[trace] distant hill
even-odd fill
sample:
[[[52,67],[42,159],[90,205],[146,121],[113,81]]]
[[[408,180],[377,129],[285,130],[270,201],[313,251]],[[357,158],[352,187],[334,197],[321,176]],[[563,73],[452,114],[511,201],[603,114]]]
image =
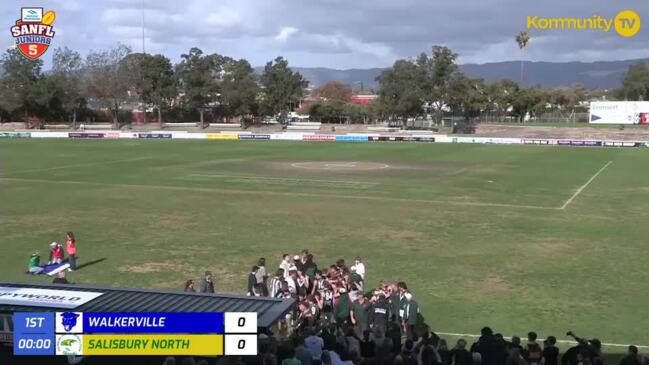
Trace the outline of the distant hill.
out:
[[[636,60],[607,61],[587,63],[583,62],[524,62],[524,85],[529,86],[540,85],[544,87],[567,86],[578,82],[589,88],[616,88],[620,86],[623,75],[630,65],[640,62],[649,62],[649,59],[634,59]],[[319,86],[330,80],[335,80],[344,82],[358,88],[362,86],[366,89],[375,89],[377,85],[376,79],[384,69],[380,68],[339,70],[327,68],[311,68],[295,67],[293,69],[303,74],[310,82],[310,86],[315,87]],[[466,64],[460,65],[461,70],[468,76],[479,77],[489,80],[496,80],[508,78],[518,81],[520,77],[520,61],[508,61],[482,64]],[[263,68],[256,68],[257,72],[262,72]]]

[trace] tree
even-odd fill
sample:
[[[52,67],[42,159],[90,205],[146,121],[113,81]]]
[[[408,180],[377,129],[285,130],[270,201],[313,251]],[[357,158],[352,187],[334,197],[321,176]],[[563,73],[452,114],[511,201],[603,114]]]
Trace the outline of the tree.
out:
[[[119,107],[121,103],[125,101],[128,95],[128,76],[120,71],[120,63],[130,52],[130,48],[123,45],[119,45],[114,48],[103,51],[97,51],[89,53],[86,60],[86,66],[83,78],[83,87],[86,94],[108,108],[111,112],[113,124],[115,128],[119,128]]]
[[[223,103],[226,109],[227,116],[243,117],[250,115],[257,114],[258,110],[257,99],[259,92],[259,88],[254,70],[246,60],[242,59],[241,60],[228,62],[225,66],[225,71],[221,86]]]
[[[521,51],[520,75],[520,81],[521,85],[523,84],[524,56],[523,58],[524,51],[528,44],[530,39],[529,33],[526,31],[521,31],[516,35],[515,39],[519,48]]]
[[[308,85],[308,81],[304,79],[300,73],[292,71],[288,66],[288,61],[281,57],[278,57],[273,61],[268,62],[265,66],[264,71],[261,77],[261,83],[263,87],[263,102],[264,110],[266,115],[275,115],[289,111],[298,103],[300,98],[304,95],[304,90]]]
[[[424,96],[424,92],[417,81],[419,69],[415,63],[405,60],[397,60],[392,67],[382,72],[378,79],[380,87],[379,92],[379,113],[391,119],[398,118],[414,117],[423,113]]]
[[[459,75],[452,79],[449,86],[449,100],[448,105],[454,113],[463,115],[467,122],[473,119],[479,115],[487,108],[488,100],[485,83],[483,79],[474,79]]]
[[[338,81],[329,81],[321,86],[313,90],[312,95],[316,98],[320,98],[326,101],[336,101],[347,102],[351,101],[353,93],[352,88],[348,85],[342,82]]]
[[[53,65],[51,77],[53,82],[51,87],[56,91],[55,95],[59,102],[62,109],[72,120],[72,126],[76,129],[77,111],[85,104],[85,100],[82,95],[81,86],[81,78],[83,67],[83,61],[79,53],[68,48],[64,47],[55,49],[53,57]]]
[[[438,120],[441,120],[443,108],[450,103],[450,91],[451,85],[460,74],[456,61],[458,55],[445,46],[433,46],[432,53],[432,59],[429,63],[430,71],[429,70],[430,80],[430,92],[428,101],[436,112]]]
[[[158,116],[158,123],[162,127],[162,108],[170,104],[171,100],[177,95],[176,81],[172,65],[167,57],[160,55],[153,55],[139,53],[126,56],[120,63],[120,73],[124,75],[129,81],[130,88],[144,104],[144,120],[146,123],[146,105],[152,105],[156,108]]]
[[[182,60],[176,67],[176,73],[179,87],[183,95],[182,99],[184,106],[191,110],[199,110],[201,127],[204,127],[204,111],[209,107],[220,105],[220,82],[225,73],[224,66],[232,59],[217,54],[205,55],[199,48],[191,48],[188,54],[181,55]]]
[[[41,71],[43,63],[40,59],[34,60],[26,59],[16,48],[7,50],[0,60],[0,68],[4,70],[4,74],[0,82],[0,107],[6,111],[15,118],[19,116],[26,117],[33,115],[39,111],[39,105],[35,98],[37,83],[42,77]]]
[[[622,86],[618,93],[623,100],[649,100],[649,65],[643,62],[631,65],[630,65],[627,72],[624,76],[622,82]]]
[[[515,82],[509,79],[498,80],[500,81],[487,82],[485,91],[487,99],[486,112],[493,112],[499,118],[501,118],[507,114],[512,105],[512,101],[515,95],[519,90],[519,85]]]

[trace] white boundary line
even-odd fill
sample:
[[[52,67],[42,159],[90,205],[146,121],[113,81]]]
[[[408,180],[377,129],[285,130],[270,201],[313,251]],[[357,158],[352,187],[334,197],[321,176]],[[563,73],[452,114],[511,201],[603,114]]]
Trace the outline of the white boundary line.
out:
[[[446,336],[463,337],[479,338],[481,335],[470,334],[456,333],[442,332],[432,331],[438,335]],[[632,344],[607,343],[602,343],[603,346],[618,347],[627,347]],[[566,340],[557,340],[558,343],[574,344],[578,343],[576,341]],[[636,347],[641,348],[649,348],[649,345],[636,345]],[[512,338],[510,337],[503,337],[509,340]],[[537,339],[541,342],[546,339]]]
[[[559,210],[555,207],[527,205],[519,205],[500,203],[477,202],[465,201],[439,200],[413,199],[375,196],[331,194],[310,193],[302,192],[284,192],[260,190],[245,190],[221,188],[199,187],[190,187],[171,185],[124,184],[81,181],[40,179],[0,177],[0,180],[9,181],[33,182],[37,183],[87,185],[114,187],[169,190],[178,191],[205,192],[217,192],[225,194],[255,195],[282,196],[303,197],[344,199],[349,200],[354,199],[361,200],[390,201],[408,203],[441,204],[460,206],[473,206],[496,207],[524,209],[551,210]]]
[[[585,184],[578,188],[578,189],[567,201],[566,199],[565,203],[558,209],[563,210],[582,192],[591,182],[595,180],[599,174],[605,170],[613,161],[608,161],[605,165],[596,172]]]

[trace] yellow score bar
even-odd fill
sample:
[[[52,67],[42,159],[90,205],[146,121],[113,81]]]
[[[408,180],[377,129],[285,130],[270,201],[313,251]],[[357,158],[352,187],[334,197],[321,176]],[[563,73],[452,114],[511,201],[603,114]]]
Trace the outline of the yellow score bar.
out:
[[[127,335],[93,335],[85,334],[83,337],[83,355],[193,355],[214,356],[223,355],[223,335],[200,335],[178,334],[149,335],[147,334],[135,335],[131,334]]]

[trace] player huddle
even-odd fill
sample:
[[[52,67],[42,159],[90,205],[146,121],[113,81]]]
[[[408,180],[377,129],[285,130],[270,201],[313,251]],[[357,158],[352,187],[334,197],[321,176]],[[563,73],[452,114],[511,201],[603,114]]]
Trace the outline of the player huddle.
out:
[[[402,332],[416,339],[418,328],[423,322],[417,302],[404,282],[381,282],[376,289],[368,289],[365,284],[366,268],[361,257],[356,257],[352,266],[347,266],[344,259],[340,259],[334,264],[324,268],[318,267],[312,254],[305,250],[301,254],[293,256],[285,254],[268,287],[265,275],[256,275],[261,271],[265,272],[265,267],[254,266],[249,276],[249,295],[258,296],[267,295],[276,298],[294,298],[297,302],[296,309],[280,323],[280,328],[287,331],[296,329],[316,326],[320,327],[335,323],[340,327],[352,329],[360,338],[366,330],[378,328],[385,330],[390,322],[397,322],[401,327]],[[253,275],[256,281],[255,285],[251,287]]]

